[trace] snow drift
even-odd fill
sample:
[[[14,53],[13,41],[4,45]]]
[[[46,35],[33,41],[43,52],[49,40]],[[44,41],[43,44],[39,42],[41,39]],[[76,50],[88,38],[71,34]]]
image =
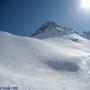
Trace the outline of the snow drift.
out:
[[[18,90],[90,90],[90,41],[82,37],[78,34],[74,32],[72,32],[68,31],[71,32],[67,34],[67,33],[61,35],[61,33],[57,36],[56,34],[52,36],[52,33],[49,38],[49,33],[47,34],[43,33],[43,35],[41,34],[37,34],[37,36],[34,35],[33,37],[26,37],[13,35],[5,32],[0,32],[0,86],[5,87],[3,86],[10,87],[14,86],[18,87]],[[46,35],[48,35],[47,37],[46,39]]]

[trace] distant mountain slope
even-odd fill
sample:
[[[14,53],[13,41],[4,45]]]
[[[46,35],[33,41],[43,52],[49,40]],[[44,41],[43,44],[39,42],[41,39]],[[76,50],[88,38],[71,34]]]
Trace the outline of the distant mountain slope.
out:
[[[43,38],[57,37],[60,37],[64,35],[71,34],[79,34],[79,33],[70,28],[66,27],[64,27],[60,26],[55,23],[51,21],[50,21],[48,22],[47,22],[40,27],[33,35],[32,33],[32,37]]]
[[[66,34],[62,37],[61,38],[57,37],[46,38],[44,39],[40,39],[32,37],[25,37],[13,35],[5,32],[0,32],[0,86],[3,87],[18,87],[18,90],[90,90],[90,41],[82,37],[75,33],[73,34]]]
[[[83,32],[83,36],[88,39],[90,40],[90,31],[86,31],[88,32]]]

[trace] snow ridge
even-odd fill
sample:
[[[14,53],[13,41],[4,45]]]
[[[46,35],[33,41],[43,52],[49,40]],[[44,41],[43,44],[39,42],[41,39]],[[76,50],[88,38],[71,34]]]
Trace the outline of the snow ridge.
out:
[[[43,38],[55,37],[59,36],[60,37],[64,35],[71,34],[76,34],[74,33],[78,34],[79,34],[79,33],[70,28],[61,26],[57,24],[52,21],[48,21],[50,22],[47,22],[40,27],[35,33],[31,35],[32,37]]]

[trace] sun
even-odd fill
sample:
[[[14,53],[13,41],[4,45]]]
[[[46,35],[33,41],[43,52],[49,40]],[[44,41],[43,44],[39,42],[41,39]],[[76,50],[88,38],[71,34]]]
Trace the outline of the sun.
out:
[[[90,10],[90,0],[81,0],[81,6],[83,9]]]

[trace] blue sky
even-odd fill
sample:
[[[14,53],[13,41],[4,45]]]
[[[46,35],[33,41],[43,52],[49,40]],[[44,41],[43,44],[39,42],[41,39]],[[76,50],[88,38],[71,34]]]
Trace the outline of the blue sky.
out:
[[[39,26],[48,21],[53,21],[60,25],[65,26],[72,28],[77,31],[81,31],[85,30],[86,31],[90,30],[90,16],[89,12],[86,11],[81,9],[80,6],[80,0],[0,0],[0,31],[6,31],[15,34],[20,35],[24,35],[28,36],[35,32],[39,27]]]

